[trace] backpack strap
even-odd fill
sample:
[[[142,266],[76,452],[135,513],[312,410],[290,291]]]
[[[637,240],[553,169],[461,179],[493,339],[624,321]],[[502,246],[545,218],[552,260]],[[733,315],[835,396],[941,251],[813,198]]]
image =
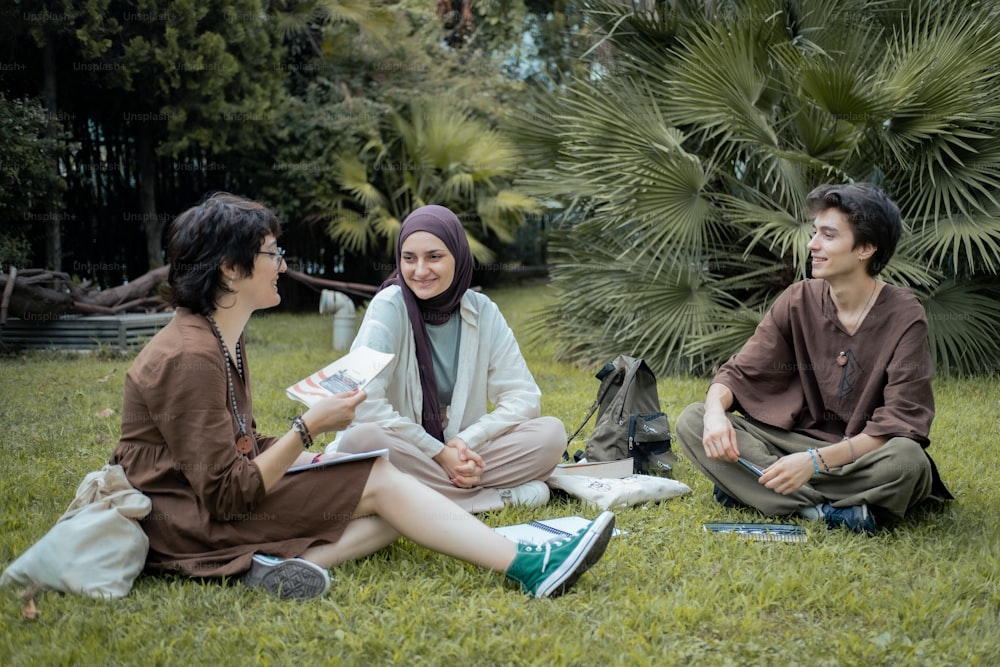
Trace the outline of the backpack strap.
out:
[[[602,382],[594,402],[583,420],[574,432],[567,438],[567,445],[574,439],[588,422],[596,411],[600,405],[610,388],[612,383],[610,380],[606,382],[604,380],[616,368],[612,362],[603,367],[601,371],[595,376],[603,381]],[[564,459],[569,457],[564,451]]]
[[[595,401],[581,423],[567,439],[567,446],[576,437],[593,415],[598,408],[602,394]]]

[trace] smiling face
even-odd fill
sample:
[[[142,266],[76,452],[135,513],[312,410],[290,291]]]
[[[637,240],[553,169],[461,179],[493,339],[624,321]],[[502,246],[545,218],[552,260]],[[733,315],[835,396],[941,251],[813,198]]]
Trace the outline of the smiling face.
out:
[[[287,267],[274,236],[269,233],[263,241],[255,258],[253,274],[242,279],[242,284],[239,288],[239,293],[241,297],[245,294],[247,299],[253,310],[269,308],[279,305],[281,299],[277,285],[279,275],[285,271]]]
[[[874,251],[873,247],[868,244],[856,247],[853,229],[845,214],[836,208],[831,208],[817,213],[813,225],[814,233],[807,247],[810,253],[812,277],[829,280],[836,280],[842,277],[858,277],[858,271],[862,275],[867,275],[866,266]]]
[[[408,235],[402,244],[399,269],[404,281],[418,299],[426,300],[444,293],[452,283],[455,273],[455,258],[442,240],[428,232],[419,231]]]

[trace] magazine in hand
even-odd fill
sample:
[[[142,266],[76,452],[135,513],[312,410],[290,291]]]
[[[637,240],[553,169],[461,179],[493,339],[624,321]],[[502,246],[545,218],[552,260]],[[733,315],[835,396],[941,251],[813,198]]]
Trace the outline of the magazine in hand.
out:
[[[328,458],[315,462],[291,467],[287,469],[286,474],[290,473],[294,473],[360,460],[379,457],[380,456],[388,460],[389,458],[389,449],[380,449],[365,452],[351,453],[338,453],[324,454]]]
[[[393,354],[379,352],[363,345],[318,371],[287,388],[286,393],[292,399],[301,401],[310,407],[320,400],[342,393],[363,389],[394,358]]]
[[[553,539],[571,537],[590,524],[591,520],[577,515],[557,518],[531,521],[516,525],[496,527],[495,531],[515,542],[524,542],[538,545]],[[614,529],[613,535],[621,534],[618,529]]]

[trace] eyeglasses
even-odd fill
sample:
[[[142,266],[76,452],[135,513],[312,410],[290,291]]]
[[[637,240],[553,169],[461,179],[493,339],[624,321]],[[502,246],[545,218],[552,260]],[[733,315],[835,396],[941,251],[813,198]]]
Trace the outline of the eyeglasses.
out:
[[[257,251],[256,255],[257,254],[269,255],[273,258],[276,264],[279,268],[281,264],[284,260],[284,257],[286,252],[284,248],[277,247],[275,251]]]

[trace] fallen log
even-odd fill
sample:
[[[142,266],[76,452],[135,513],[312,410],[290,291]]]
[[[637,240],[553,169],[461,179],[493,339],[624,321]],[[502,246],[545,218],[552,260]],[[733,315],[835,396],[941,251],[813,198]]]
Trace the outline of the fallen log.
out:
[[[167,308],[166,301],[153,293],[167,278],[169,267],[159,267],[125,284],[104,290],[89,290],[89,283],[79,284],[74,282],[68,274],[40,269],[27,269],[19,271],[13,268],[6,274],[0,274],[0,288],[3,294],[0,304],[0,325],[5,324],[8,317],[17,317],[25,319],[52,319],[61,315],[97,313],[104,314],[116,314],[129,311],[146,312],[160,311]]]
[[[378,292],[379,286],[368,285],[359,283],[346,282],[314,277],[296,270],[287,269],[284,275],[303,283],[319,289],[329,289],[355,295],[361,297],[371,297]]]

